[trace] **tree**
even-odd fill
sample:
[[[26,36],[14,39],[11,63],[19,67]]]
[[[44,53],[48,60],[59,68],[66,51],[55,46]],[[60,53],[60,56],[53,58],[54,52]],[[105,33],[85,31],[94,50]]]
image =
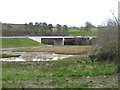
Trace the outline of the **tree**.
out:
[[[59,24],[56,25],[57,31],[58,33],[62,31],[62,26]]]
[[[40,24],[37,22],[35,22],[35,25],[38,26]]]
[[[29,22],[29,25],[33,25],[33,23],[31,22]]]
[[[111,20],[111,19],[107,21],[107,25],[105,26],[99,27],[99,32],[97,36],[97,44],[94,48],[89,54],[89,56],[91,59],[98,60],[104,60],[102,61],[107,60],[112,60],[117,59],[118,53],[118,28],[119,22],[118,24],[115,20]]]
[[[47,26],[47,23],[45,22],[43,22],[43,26]]]
[[[92,24],[92,23],[88,21],[86,22],[85,23],[85,30],[90,31],[92,27],[96,27],[93,25]]]
[[[63,25],[63,33],[67,34],[68,33],[68,29],[67,25]]]
[[[51,32],[52,32],[53,25],[51,24],[49,24],[48,27]]]
[[[52,30],[52,25],[51,24],[47,25],[48,24],[44,22],[42,28],[43,26],[42,30],[43,28],[43,34],[46,35],[50,35]]]

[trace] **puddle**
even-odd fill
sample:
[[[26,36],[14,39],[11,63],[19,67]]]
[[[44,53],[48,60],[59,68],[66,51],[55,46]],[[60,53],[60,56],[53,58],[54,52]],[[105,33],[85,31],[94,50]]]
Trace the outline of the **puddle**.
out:
[[[0,61],[25,61],[25,60],[18,58],[4,58],[0,59]]]
[[[54,58],[42,59],[35,59],[35,58],[32,60],[28,60],[31,61],[45,61],[58,60],[65,58],[66,57],[52,57]],[[1,61],[29,61],[22,58],[3,58],[1,59],[0,60]]]
[[[13,54],[22,55],[19,57],[5,58],[0,58],[0,61],[45,61],[58,60],[71,57],[72,56],[74,55],[64,55],[52,53],[38,52],[14,52],[8,51],[3,53],[9,54]]]

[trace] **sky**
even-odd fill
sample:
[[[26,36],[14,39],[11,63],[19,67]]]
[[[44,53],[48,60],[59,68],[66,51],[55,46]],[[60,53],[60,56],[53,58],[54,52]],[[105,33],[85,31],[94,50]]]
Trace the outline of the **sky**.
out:
[[[36,22],[45,22],[49,24],[51,24],[50,23],[54,25],[58,24],[72,26],[78,26],[76,27],[84,26],[84,23],[87,21],[91,22],[94,26],[100,25],[106,21],[107,19],[112,18],[112,16],[111,12],[115,12],[115,15],[117,15],[118,5],[118,1],[120,0],[0,0],[0,22],[5,23],[10,23],[23,24],[31,22],[35,23]]]

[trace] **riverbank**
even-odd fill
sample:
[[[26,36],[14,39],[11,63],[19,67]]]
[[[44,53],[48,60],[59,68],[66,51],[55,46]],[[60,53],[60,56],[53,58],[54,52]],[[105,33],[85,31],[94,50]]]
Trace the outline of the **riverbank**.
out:
[[[3,50],[4,53],[17,55],[21,55],[23,57],[27,57],[23,59],[27,60],[25,61],[20,61],[20,59],[19,58],[19,62],[14,61],[10,62],[3,61],[2,64],[2,78],[3,88],[118,88],[118,76],[116,70],[116,66],[114,63],[110,62],[96,62],[98,61],[92,62],[91,60],[88,56],[88,52],[92,49],[92,46],[41,46],[43,47],[25,48],[19,48]],[[58,59],[54,60],[47,60],[49,61],[41,60],[43,57],[43,56],[47,58],[50,57],[60,57],[64,56],[65,58]],[[39,59],[33,62],[32,58],[37,58]],[[56,54],[58,53],[63,53],[61,54]]]
[[[81,58],[75,59],[69,58],[67,59],[60,60],[54,61],[46,61],[48,62],[42,61],[37,62],[39,61],[31,62],[33,61],[25,62],[2,62],[2,72],[3,88],[96,88],[108,88],[106,87],[112,88],[116,88],[118,84],[117,83],[117,79],[118,81],[117,75],[115,71],[115,64],[111,63],[93,62],[93,64],[89,58]]]
[[[88,52],[91,50],[92,46],[42,46],[40,47],[34,47],[30,48],[32,47],[26,48],[16,48],[10,49],[12,48],[7,49],[3,49],[2,52],[3,55],[11,56],[11,57],[13,58],[0,58],[0,61],[48,61],[61,59],[66,58],[77,58],[88,57]],[[15,56],[18,55],[20,56],[16,58],[17,57],[12,57],[13,56]]]
[[[67,46],[45,46],[41,47],[29,48],[23,48],[11,50],[14,52],[46,52],[60,54],[74,55],[87,54],[92,48],[92,46],[88,46],[90,45],[86,46],[77,45],[79,46],[72,45],[74,46],[70,45],[72,46],[68,45],[65,45]]]
[[[23,47],[28,47],[41,46],[45,46],[45,45],[36,41],[32,40],[28,38],[0,38],[0,39],[2,42],[0,45],[1,48],[10,48]]]

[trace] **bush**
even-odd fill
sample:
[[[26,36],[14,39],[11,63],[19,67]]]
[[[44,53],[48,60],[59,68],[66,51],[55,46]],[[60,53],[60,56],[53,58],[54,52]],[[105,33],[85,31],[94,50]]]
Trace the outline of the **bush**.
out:
[[[99,28],[99,32],[97,36],[97,44],[89,54],[89,57],[94,60],[111,60],[115,59],[118,55],[118,27],[117,22],[113,21],[109,20],[111,21],[107,21],[107,25],[105,26],[103,26]]]

